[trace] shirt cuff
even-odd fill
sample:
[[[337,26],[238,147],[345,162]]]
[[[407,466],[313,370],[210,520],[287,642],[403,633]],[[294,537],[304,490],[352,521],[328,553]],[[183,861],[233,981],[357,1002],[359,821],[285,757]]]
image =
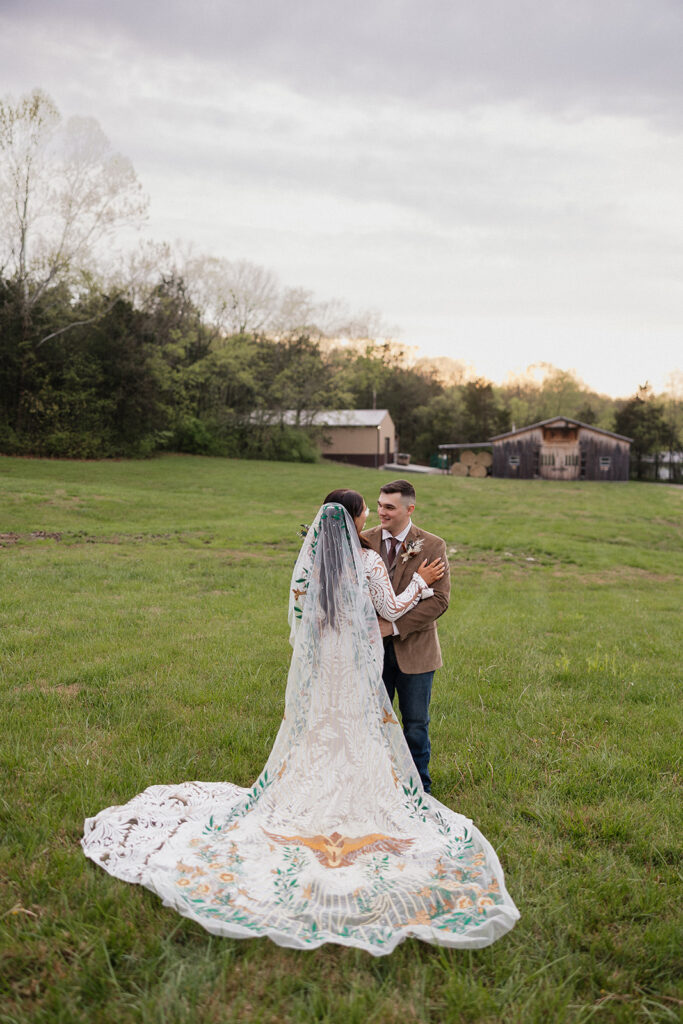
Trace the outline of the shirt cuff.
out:
[[[396,621],[394,620],[392,623],[393,636],[399,636],[399,630],[398,630]]]
[[[424,592],[428,588],[426,583],[422,576],[418,573],[414,571],[412,579],[418,583],[419,588],[420,592]]]

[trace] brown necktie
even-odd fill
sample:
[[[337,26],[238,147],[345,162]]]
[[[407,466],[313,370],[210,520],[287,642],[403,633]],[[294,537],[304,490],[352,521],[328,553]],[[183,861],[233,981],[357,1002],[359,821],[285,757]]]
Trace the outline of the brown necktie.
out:
[[[391,537],[386,540],[387,546],[387,559],[389,567],[393,565],[396,555],[396,550],[398,546],[398,541],[395,537]]]

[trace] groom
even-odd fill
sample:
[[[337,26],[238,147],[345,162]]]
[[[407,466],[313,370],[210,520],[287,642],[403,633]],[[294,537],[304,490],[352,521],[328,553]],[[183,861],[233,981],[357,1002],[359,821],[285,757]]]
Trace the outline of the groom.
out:
[[[381,486],[378,501],[380,525],[363,533],[371,548],[380,554],[387,567],[394,590],[398,595],[408,584],[413,573],[425,558],[431,561],[440,556],[448,568],[442,579],[433,584],[434,597],[423,601],[392,624],[380,618],[380,630],[384,639],[384,659],[383,678],[390,700],[397,694],[405,738],[426,792],[431,792],[431,780],[428,769],[431,749],[428,728],[430,719],[429,708],[434,671],[443,665],[435,620],[447,610],[450,594],[450,583],[445,541],[415,526],[410,519],[415,507],[415,490],[407,480],[396,480]]]

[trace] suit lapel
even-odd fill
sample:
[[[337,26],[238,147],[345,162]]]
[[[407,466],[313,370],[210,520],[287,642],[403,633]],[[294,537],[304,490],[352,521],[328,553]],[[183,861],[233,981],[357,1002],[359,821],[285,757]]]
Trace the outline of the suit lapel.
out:
[[[399,594],[404,587],[402,585],[402,580],[405,573],[408,571],[410,578],[422,560],[417,555],[407,559],[404,561],[403,556],[405,553],[405,546],[418,538],[419,534],[418,528],[413,525],[406,537],[404,543],[398,552],[396,563],[392,578],[392,583],[395,593]]]
[[[381,555],[381,544],[382,532],[381,527],[375,527],[363,532],[363,537],[370,545],[372,549]]]

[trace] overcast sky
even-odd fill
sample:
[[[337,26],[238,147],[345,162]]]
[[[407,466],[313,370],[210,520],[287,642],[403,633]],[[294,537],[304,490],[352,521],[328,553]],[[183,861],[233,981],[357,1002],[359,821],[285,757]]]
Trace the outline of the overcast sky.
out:
[[[283,285],[311,288],[319,299],[342,298],[355,310],[374,308],[400,329],[400,340],[428,354],[463,359],[493,381],[541,360],[576,371],[590,386],[612,395],[628,395],[647,379],[661,391],[670,372],[683,367],[683,0],[243,0],[0,0],[0,93],[19,95],[38,85],[50,94],[64,115],[93,115],[117,148],[131,159],[152,204],[146,234],[160,240],[190,239],[201,252],[259,263],[275,271]]]

